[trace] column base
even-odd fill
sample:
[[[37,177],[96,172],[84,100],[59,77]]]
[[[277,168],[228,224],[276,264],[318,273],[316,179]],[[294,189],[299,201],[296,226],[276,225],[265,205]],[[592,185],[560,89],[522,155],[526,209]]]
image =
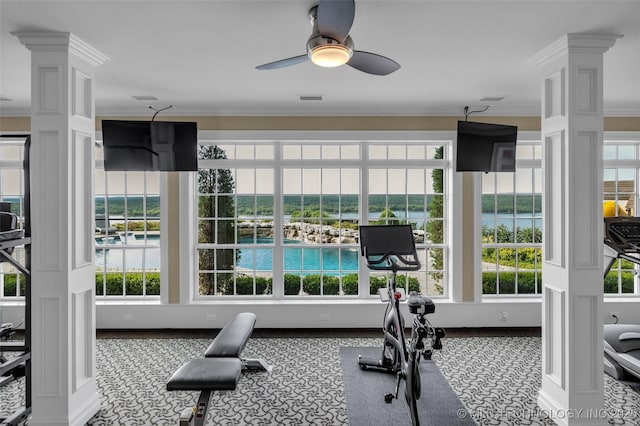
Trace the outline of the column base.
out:
[[[51,413],[44,413],[41,415],[33,414],[27,423],[31,426],[37,425],[50,426],[84,426],[91,418],[97,414],[101,407],[99,393],[95,393],[85,400],[83,405],[72,410],[68,419],[57,419],[51,418]]]
[[[584,409],[582,408],[569,408],[563,407],[547,393],[540,389],[538,396],[537,403],[540,409],[544,413],[559,426],[572,426],[576,425],[585,426],[598,426],[607,425],[607,411],[603,408]]]

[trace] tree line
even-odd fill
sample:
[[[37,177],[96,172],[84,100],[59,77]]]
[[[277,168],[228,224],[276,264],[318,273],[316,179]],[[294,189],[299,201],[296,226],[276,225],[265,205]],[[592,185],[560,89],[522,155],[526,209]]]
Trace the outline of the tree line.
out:
[[[108,217],[121,216],[125,216],[125,200],[126,202],[126,215],[130,217],[146,217],[160,218],[160,198],[158,194],[151,196],[131,196],[127,197],[121,196],[109,196],[106,201],[108,206]],[[95,197],[95,214],[99,217],[105,215],[105,197]],[[145,208],[145,199],[146,201],[146,211]]]

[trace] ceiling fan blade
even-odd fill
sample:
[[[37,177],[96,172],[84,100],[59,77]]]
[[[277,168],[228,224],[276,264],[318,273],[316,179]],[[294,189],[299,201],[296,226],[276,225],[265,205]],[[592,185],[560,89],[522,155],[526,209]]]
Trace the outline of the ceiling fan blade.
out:
[[[261,70],[269,70],[287,67],[301,63],[309,59],[308,54],[303,54],[305,55],[301,55],[280,60],[269,63],[263,64],[255,67],[256,69]]]
[[[318,5],[317,10],[317,25],[319,33],[324,36],[331,38],[343,43],[348,35],[353,23],[355,12],[355,4],[354,0],[321,0]]]
[[[369,74],[378,75],[387,75],[399,69],[400,65],[392,59],[383,56],[368,52],[360,51],[354,51],[352,57],[347,63],[347,65]]]

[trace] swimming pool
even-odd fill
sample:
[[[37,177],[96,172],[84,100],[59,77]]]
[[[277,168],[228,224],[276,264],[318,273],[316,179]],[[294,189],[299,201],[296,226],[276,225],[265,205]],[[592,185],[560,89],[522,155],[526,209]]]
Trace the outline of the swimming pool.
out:
[[[306,247],[284,247],[284,272],[301,272],[337,271],[358,272],[358,248],[325,248],[304,246]],[[124,255],[125,250],[113,249],[104,249],[99,246],[106,243],[118,246],[123,244],[119,236],[110,237],[107,241],[102,240],[96,241],[96,252],[95,263],[97,267],[109,270],[142,270],[160,270],[160,258],[159,235],[147,235],[147,246],[126,250],[126,259]],[[274,239],[266,238],[260,238],[256,241],[258,248],[243,248],[239,249],[238,267],[258,271],[273,271],[273,247],[267,247],[262,248],[259,244],[272,245]],[[134,246],[138,246],[145,241],[136,238]],[[248,243],[249,241],[240,239],[239,243]],[[286,241],[293,245],[295,241]]]
[[[316,247],[292,248],[287,247],[283,249],[284,265],[284,272],[303,272],[335,271],[358,272],[358,249],[350,248],[314,248]],[[273,255],[271,248],[259,248],[257,249],[242,249],[237,266],[242,268],[253,269],[257,271],[272,271]]]

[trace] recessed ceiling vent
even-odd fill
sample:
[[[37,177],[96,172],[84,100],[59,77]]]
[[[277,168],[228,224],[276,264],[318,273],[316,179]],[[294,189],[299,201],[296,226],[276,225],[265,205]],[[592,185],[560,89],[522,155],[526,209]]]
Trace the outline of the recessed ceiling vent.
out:
[[[142,101],[154,101],[158,100],[155,96],[151,95],[136,95],[132,96],[135,100]]]
[[[495,96],[497,97],[484,97],[479,101],[483,102],[498,102],[503,100],[505,98],[503,97]]]
[[[321,101],[323,100],[323,96],[321,95],[300,95],[299,98],[302,101]]]

